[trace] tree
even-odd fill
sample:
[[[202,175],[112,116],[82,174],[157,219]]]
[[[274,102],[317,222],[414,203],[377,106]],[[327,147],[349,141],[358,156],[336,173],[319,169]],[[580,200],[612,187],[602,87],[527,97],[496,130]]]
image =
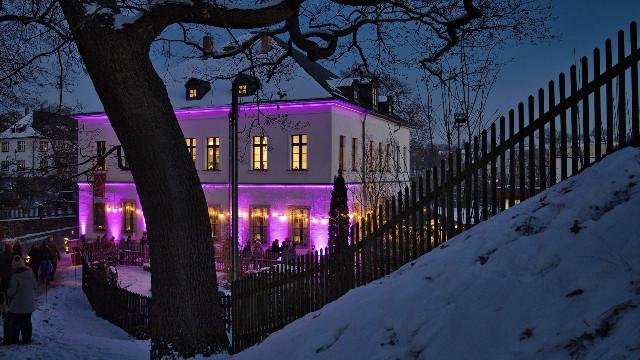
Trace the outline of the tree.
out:
[[[290,46],[296,46],[314,61],[331,57],[338,59],[354,53],[369,66],[414,65],[426,67],[436,62],[458,43],[460,30],[476,36],[509,32],[527,32],[538,23],[536,13],[531,11],[535,0],[472,1],[467,0],[394,1],[358,0],[307,1],[302,0],[262,1],[240,1],[232,5],[212,0],[176,1],[118,0],[6,0],[0,3],[0,52],[3,69],[0,75],[0,91],[15,95],[16,83],[23,87],[27,80],[46,78],[62,91],[66,63],[79,58],[91,79],[110,122],[126,154],[145,215],[154,266],[152,274],[153,300],[152,358],[171,357],[218,353],[226,350],[228,345],[217,300],[216,278],[206,201],[165,87],[154,67],[149,55],[153,42],[170,27],[186,29],[185,24],[201,25],[230,31],[234,29],[262,29],[232,50],[206,54],[185,32],[184,40],[212,60],[239,55],[264,35],[288,35]],[[54,77],[51,68],[61,70]],[[506,5],[514,11],[505,14]],[[22,100],[19,91],[14,100]]]
[[[338,174],[334,179],[333,189],[331,193],[331,200],[330,204],[328,229],[329,235],[329,246],[338,250],[345,249],[348,245],[350,221],[349,214],[347,188],[340,169]]]

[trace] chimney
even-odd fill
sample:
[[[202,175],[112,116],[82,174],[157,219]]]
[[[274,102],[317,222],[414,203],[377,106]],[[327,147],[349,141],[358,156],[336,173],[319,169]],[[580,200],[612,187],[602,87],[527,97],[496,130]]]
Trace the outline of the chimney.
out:
[[[270,35],[263,35],[261,38],[261,48],[260,52],[262,53],[266,53],[270,51],[272,46],[273,39],[272,38]]]
[[[204,56],[205,58],[213,54],[213,41],[211,37],[212,36],[206,35],[203,38],[203,44]]]

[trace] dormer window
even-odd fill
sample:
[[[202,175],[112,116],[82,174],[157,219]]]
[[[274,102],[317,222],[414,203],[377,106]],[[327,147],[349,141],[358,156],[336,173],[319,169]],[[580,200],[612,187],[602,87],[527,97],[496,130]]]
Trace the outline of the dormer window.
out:
[[[243,96],[247,95],[248,91],[248,86],[245,84],[240,84],[242,85],[238,85],[238,94],[239,96]]]
[[[194,78],[190,78],[185,84],[186,94],[186,100],[190,101],[195,100],[200,100],[210,91],[211,87],[210,83],[206,81]]]
[[[378,104],[378,90],[376,86],[373,86],[372,89],[372,104],[375,108]]]

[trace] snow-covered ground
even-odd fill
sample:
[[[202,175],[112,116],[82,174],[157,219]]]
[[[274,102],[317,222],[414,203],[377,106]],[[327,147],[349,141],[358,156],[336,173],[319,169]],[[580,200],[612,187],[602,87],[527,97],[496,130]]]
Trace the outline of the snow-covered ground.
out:
[[[46,297],[42,288],[37,301],[37,310],[32,314],[33,334],[33,345],[24,345],[0,346],[0,359],[58,360],[93,359],[147,359],[149,355],[149,341],[140,341],[130,336],[126,332],[106,321],[96,316],[81,289],[81,267],[74,268],[69,266],[70,260],[69,256],[65,255],[55,283],[48,291]]]
[[[640,156],[640,150],[629,148],[616,153],[579,175],[479,225],[383,279],[352,291],[338,300],[274,333],[262,343],[236,355],[235,359],[307,359],[634,359],[640,359]]]

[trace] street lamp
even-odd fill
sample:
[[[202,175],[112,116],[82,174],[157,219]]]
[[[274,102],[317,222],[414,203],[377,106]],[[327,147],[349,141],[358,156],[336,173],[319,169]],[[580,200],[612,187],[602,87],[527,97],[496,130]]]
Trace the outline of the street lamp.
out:
[[[231,225],[232,255],[232,280],[238,280],[240,271],[239,264],[238,219],[238,101],[239,97],[250,96],[254,95],[260,87],[260,83],[257,78],[241,73],[233,79],[231,92],[232,98],[229,127],[230,150],[229,151],[229,173],[230,195]]]
[[[467,124],[468,120],[468,116],[464,113],[454,113],[454,120],[458,135],[458,148],[460,148],[460,128]]]

